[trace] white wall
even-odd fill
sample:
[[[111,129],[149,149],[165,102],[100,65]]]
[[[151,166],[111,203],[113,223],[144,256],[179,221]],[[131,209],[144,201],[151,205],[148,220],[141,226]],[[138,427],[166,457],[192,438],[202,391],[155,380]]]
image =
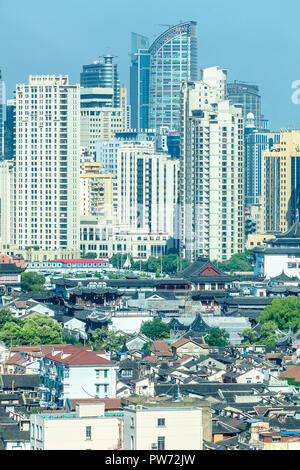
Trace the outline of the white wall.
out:
[[[202,410],[199,408],[190,408],[184,407],[182,408],[154,408],[139,410],[125,408],[124,413],[124,450],[131,450],[131,436],[133,436],[133,446],[134,450],[152,450],[152,444],[157,443],[158,436],[165,436],[165,450],[202,450],[203,443],[202,426]],[[165,426],[158,426],[158,418],[165,418]]]
[[[69,378],[64,378],[64,399],[71,398],[93,398],[96,394],[96,384],[108,384],[108,391],[105,393],[102,386],[99,393],[97,393],[99,398],[106,398],[104,397],[112,398],[116,397],[116,374],[117,366],[108,366],[99,364],[99,366],[70,366],[69,371]],[[99,377],[97,377],[96,372],[97,369],[101,370],[108,369],[108,376],[106,379],[103,372],[101,372]]]

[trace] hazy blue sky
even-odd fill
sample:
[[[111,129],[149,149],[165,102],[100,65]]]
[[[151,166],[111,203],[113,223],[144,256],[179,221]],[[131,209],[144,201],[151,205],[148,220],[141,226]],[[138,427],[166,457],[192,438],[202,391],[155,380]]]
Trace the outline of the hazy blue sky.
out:
[[[118,57],[121,84],[127,86],[129,82],[130,42],[130,33],[134,31],[148,36],[151,41],[167,28],[157,24],[175,24],[183,20],[195,20],[198,24],[198,60],[199,68],[217,65],[227,69],[229,80],[255,81],[260,87],[265,117],[270,119],[271,128],[300,127],[300,106],[292,103],[292,82],[300,79],[300,41],[299,26],[300,0],[253,0],[246,2],[239,0],[109,0],[0,0],[0,63],[7,86],[7,97],[11,98],[16,83],[27,83],[29,74],[68,74],[72,83],[78,83],[82,64],[92,63],[99,55],[110,52]]]

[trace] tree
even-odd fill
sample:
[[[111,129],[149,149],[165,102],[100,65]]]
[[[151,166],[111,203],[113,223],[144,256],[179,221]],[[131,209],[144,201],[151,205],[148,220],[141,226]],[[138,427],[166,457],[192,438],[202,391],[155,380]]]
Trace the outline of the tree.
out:
[[[114,254],[110,259],[110,263],[114,266],[113,267],[120,269],[123,268],[124,265],[127,259],[128,254],[126,253],[122,254],[120,253],[116,253],[118,254]]]
[[[262,325],[261,332],[261,336],[259,340],[259,344],[267,346],[275,346],[277,340],[279,336],[280,335],[276,334],[277,326],[275,322],[273,321],[267,321]]]
[[[259,345],[271,346],[275,346],[277,340],[279,336],[276,332],[277,326],[274,321],[267,321],[262,325],[261,330],[260,336],[259,338],[257,332],[249,328],[244,330],[241,335],[243,339],[242,343],[248,345],[254,344]]]
[[[149,351],[152,344],[152,341],[149,341],[145,343],[142,348],[142,351]]]
[[[23,291],[28,292],[39,292],[44,290],[45,278],[44,276],[34,272],[23,272],[21,275],[22,287]]]
[[[258,318],[258,321],[263,324],[267,322],[271,321],[275,323],[278,329],[285,331],[288,331],[290,325],[295,333],[300,327],[300,298],[291,296],[286,298],[274,299],[270,305],[266,306],[261,314]]]
[[[22,336],[21,332],[22,328],[19,325],[12,321],[8,321],[1,327],[0,334],[0,341],[4,342],[6,346],[10,346],[10,345],[14,346],[22,344]]]
[[[21,330],[21,334],[22,344],[28,344],[32,345],[37,344],[62,344],[62,327],[57,321],[46,315],[34,314],[23,320],[23,324]]]
[[[253,262],[253,252],[249,250],[247,250],[243,253],[237,253],[232,256],[229,260],[224,261],[217,264],[218,268],[224,271],[234,272],[237,271],[253,271],[252,260]]]
[[[111,351],[120,351],[124,342],[124,335],[119,335],[112,331],[102,328],[97,328],[93,333],[92,331],[93,346],[95,350],[107,349]]]
[[[225,329],[221,329],[218,327],[214,327],[209,330],[208,335],[206,338],[206,343],[210,346],[221,346],[219,347],[231,345],[230,344],[229,339],[229,334]]]
[[[247,328],[241,333],[242,339],[242,343],[248,345],[255,344],[258,340],[258,335],[256,331],[255,331],[251,328]]]
[[[140,329],[140,333],[144,334],[144,335],[153,340],[158,340],[162,339],[167,338],[170,336],[170,327],[159,318],[155,318],[154,320],[150,321],[143,322]]]
[[[1,309],[0,312],[0,329],[8,322],[12,322],[18,324],[20,323],[20,320],[14,317],[9,309]]]
[[[83,252],[81,255],[81,259],[97,259],[97,254],[93,252],[89,252],[87,253]]]

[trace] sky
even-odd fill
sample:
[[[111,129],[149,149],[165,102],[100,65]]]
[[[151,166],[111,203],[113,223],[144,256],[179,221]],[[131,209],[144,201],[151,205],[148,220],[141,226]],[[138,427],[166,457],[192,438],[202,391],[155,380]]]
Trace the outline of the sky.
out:
[[[151,42],[168,27],[163,24],[175,25],[181,21],[193,20],[197,22],[198,32],[198,58],[199,78],[201,68],[215,66],[228,69],[228,81],[238,80],[255,83],[260,87],[264,117],[270,120],[270,128],[274,130],[300,128],[300,85],[300,43],[299,24],[300,0],[253,0],[246,2],[239,0],[57,0],[0,0],[0,67],[6,84],[7,98],[12,98],[16,83],[28,83],[29,74],[68,74],[72,83],[78,83],[82,65],[91,63],[101,55],[109,53],[115,55],[119,68],[121,86],[129,86],[130,44],[130,33],[136,32],[147,36]]]

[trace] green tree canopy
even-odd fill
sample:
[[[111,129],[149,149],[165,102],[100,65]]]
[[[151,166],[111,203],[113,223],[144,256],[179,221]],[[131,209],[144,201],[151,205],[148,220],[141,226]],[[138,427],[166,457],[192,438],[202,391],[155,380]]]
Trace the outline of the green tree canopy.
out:
[[[208,335],[205,338],[206,343],[210,346],[221,346],[219,347],[231,345],[230,344],[229,339],[229,333],[224,329],[222,329],[218,327],[213,327],[208,331]]]
[[[62,343],[62,326],[55,320],[45,315],[38,314],[34,314],[25,319],[18,319],[17,323],[13,320],[8,321],[1,326],[0,331],[0,338],[7,346],[11,345],[28,345],[51,344],[58,344]]]
[[[270,321],[274,322],[279,329],[284,331],[288,331],[290,325],[293,328],[294,332],[298,331],[300,327],[300,298],[291,296],[286,298],[274,299],[270,305],[266,306],[261,314],[258,318],[258,321],[263,324]]]
[[[277,340],[279,336],[276,332],[277,326],[274,321],[267,321],[262,325],[261,330],[260,336],[259,338],[257,332],[249,328],[244,330],[241,335],[243,338],[242,343],[250,345],[251,344],[269,346],[275,346]]]
[[[124,335],[117,334],[113,331],[108,330],[103,328],[97,328],[92,334],[93,344],[93,348],[96,350],[107,349],[111,351],[115,351],[117,352],[121,350],[124,342]]]
[[[93,252],[86,252],[88,253],[83,252],[81,255],[81,259],[97,259],[97,254]]]
[[[255,331],[251,328],[245,328],[241,334],[242,339],[242,343],[247,345],[254,344],[258,341],[258,335],[256,331]]]
[[[151,256],[145,261],[134,261],[131,255],[123,254],[115,254],[111,257],[110,261],[114,267],[119,268],[123,267],[126,260],[128,255],[130,260],[132,270],[141,270],[145,272],[149,272],[156,273],[161,271],[166,274],[173,274],[177,272],[186,268],[190,263],[187,259],[180,259],[176,253],[170,253],[161,257],[155,257]]]
[[[140,333],[144,334],[144,335],[153,340],[159,340],[167,338],[170,336],[170,327],[159,318],[155,318],[154,320],[150,321],[143,322],[140,329]]]
[[[22,344],[22,336],[21,332],[22,328],[19,325],[12,321],[8,321],[1,327],[0,332],[0,341],[3,341],[6,346],[10,346],[10,345],[14,346]]]
[[[243,253],[237,253],[233,255],[230,259],[222,262],[217,263],[219,269],[223,270],[224,271],[234,272],[239,271],[243,272],[244,271],[253,271],[252,260],[253,262],[253,252],[249,250],[247,250]]]
[[[0,312],[0,331],[4,324],[5,324],[8,322],[13,322],[17,324],[21,323],[20,322],[20,320],[14,317],[9,309],[1,309]]]
[[[44,276],[39,274],[35,272],[23,272],[21,275],[22,286],[22,290],[25,292],[39,292],[44,290],[45,278]]]

